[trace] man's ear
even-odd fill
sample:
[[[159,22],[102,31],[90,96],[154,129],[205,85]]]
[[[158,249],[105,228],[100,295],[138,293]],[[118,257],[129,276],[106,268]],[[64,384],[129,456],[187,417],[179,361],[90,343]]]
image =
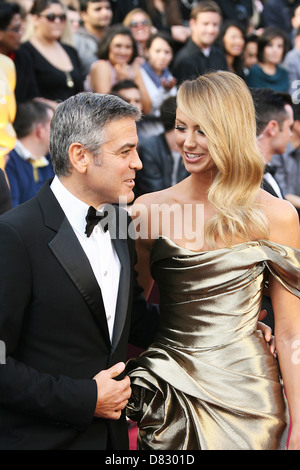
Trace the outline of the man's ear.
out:
[[[70,145],[69,150],[69,157],[70,163],[73,168],[80,173],[85,173],[88,165],[87,151],[83,145],[77,142],[75,142]]]
[[[278,133],[280,129],[279,126],[278,122],[276,120],[272,120],[267,124],[266,129],[267,131],[271,137],[275,137]]]

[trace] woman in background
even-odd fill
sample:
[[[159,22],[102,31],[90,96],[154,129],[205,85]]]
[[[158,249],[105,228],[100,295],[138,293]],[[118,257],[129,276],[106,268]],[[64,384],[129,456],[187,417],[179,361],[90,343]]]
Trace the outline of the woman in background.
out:
[[[288,49],[288,41],[285,32],[276,27],[271,26],[266,28],[262,34],[258,38],[258,63],[252,66],[247,77],[247,83],[249,87],[258,88],[269,88],[278,91],[288,92],[289,88],[289,80],[288,73],[281,64]]]
[[[165,130],[159,120],[160,112],[160,108],[163,102],[169,97],[177,94],[176,80],[170,71],[169,66],[173,58],[173,45],[172,38],[166,33],[160,32],[151,36],[147,44],[146,53],[147,60],[144,63],[141,68],[142,79],[151,101],[151,109],[143,125],[144,132],[144,136],[148,137],[154,134],[157,135]]]
[[[219,38],[219,42],[225,53],[227,63],[228,67],[228,70],[237,74],[244,79],[243,55],[245,44],[245,32],[243,27],[238,22],[234,21],[227,21],[222,24],[220,33]]]
[[[32,58],[36,80],[39,90],[39,96],[48,100],[55,101],[59,101],[64,100],[77,93],[83,91],[83,81],[81,73],[79,58],[75,49],[71,46],[63,42],[63,34],[66,27],[67,17],[65,9],[62,3],[58,0],[35,0],[31,10],[31,17],[32,25],[27,24],[29,29],[33,28],[33,33],[29,35],[28,40],[22,44],[21,49],[26,49]]]
[[[122,80],[129,79],[134,81],[138,86],[142,95],[142,101],[143,111],[146,115],[151,109],[151,102],[142,78],[140,65],[134,61],[138,55],[136,43],[129,28],[119,25],[115,25],[109,30],[100,44],[98,54],[99,60],[93,63],[90,70],[89,78],[89,85],[92,91],[104,94],[109,93],[114,85]]]
[[[129,12],[124,19],[123,25],[131,29],[132,34],[135,40],[138,50],[138,57],[136,60],[141,64],[145,62],[146,46],[147,42],[150,38],[154,28],[153,29],[151,18],[143,9],[137,8]]]

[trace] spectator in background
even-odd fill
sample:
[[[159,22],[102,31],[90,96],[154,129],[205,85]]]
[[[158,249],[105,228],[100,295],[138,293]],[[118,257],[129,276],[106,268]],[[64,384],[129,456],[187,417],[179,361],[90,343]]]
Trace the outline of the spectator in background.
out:
[[[46,104],[38,101],[30,101],[32,102],[22,103],[18,107],[14,125],[18,140],[17,141],[15,147],[9,154],[9,158],[6,167],[6,171],[10,186],[11,191],[12,205],[14,207],[32,198],[47,179],[54,176],[54,174],[49,156],[49,138],[50,122],[53,115],[53,109]]]
[[[152,135],[157,135],[163,132],[163,126],[160,120],[160,106],[165,99],[170,96],[176,96],[177,92],[176,81],[169,68],[171,62],[173,58],[173,42],[171,36],[163,32],[158,32],[148,40],[146,53],[147,59],[141,68],[142,78],[146,89],[151,101],[151,109],[147,116],[147,120],[144,121],[143,130],[144,137]]]
[[[21,51],[25,50],[30,54],[39,91],[39,96],[54,102],[67,99],[69,97],[83,90],[83,81],[81,71],[80,63],[77,52],[72,46],[68,45],[63,42],[63,34],[67,23],[66,21],[67,17],[65,9],[62,3],[58,0],[35,0],[31,12],[31,18],[32,22],[28,26],[28,39],[20,48]],[[33,33],[31,34],[30,29],[33,25]]]
[[[21,40],[23,29],[20,6],[16,3],[0,3],[0,53],[9,57],[12,59],[15,65],[16,73],[16,80],[15,95],[17,103],[32,99],[39,96],[39,92],[36,81],[35,75],[33,71],[33,65],[31,57],[27,51],[25,50],[20,51]]]
[[[137,85],[134,81],[127,79],[129,80],[123,80],[117,83],[112,87],[111,94],[118,96],[123,99],[130,104],[138,108],[142,113],[142,100],[141,93]],[[140,122],[138,120],[137,124]]]
[[[284,198],[293,204],[296,208],[300,216],[300,105],[293,104],[294,120],[292,130],[292,134],[286,148],[285,153],[274,155],[271,161],[272,167],[273,165],[276,171],[275,176],[279,184],[284,195]]]
[[[147,42],[151,36],[153,27],[151,19],[149,15],[143,9],[136,8],[129,12],[124,19],[123,25],[131,29],[132,34],[136,42],[138,50],[138,58],[135,60],[139,60],[140,64],[144,63],[145,59],[146,49]]]
[[[187,42],[175,55],[172,70],[174,75],[177,79],[178,85],[183,81],[187,79],[194,79],[208,71],[217,70],[227,70],[227,64],[224,52],[214,44],[219,34],[222,18],[220,9],[216,3],[212,1],[202,1],[192,10],[190,19],[191,37]]]
[[[103,94],[110,93],[113,87],[116,83],[125,79],[133,79],[140,89],[142,97],[143,113],[148,114],[151,108],[151,102],[143,81],[139,64],[135,63],[135,59],[137,56],[137,47],[130,29],[120,25],[114,25],[107,33],[100,44],[98,52],[99,60],[92,64],[89,76],[89,85],[92,91]]]
[[[81,18],[80,13],[77,8],[72,5],[68,5],[67,8],[67,15],[70,26],[72,38],[73,42],[74,40],[74,35],[77,33],[81,26]]]
[[[285,32],[279,28],[270,26],[258,37],[258,63],[251,68],[247,77],[247,83],[249,87],[262,88],[269,88],[278,91],[287,92],[289,89],[289,78],[286,69],[281,65],[286,53],[288,50],[288,41]]]
[[[219,38],[219,44],[224,50],[227,62],[228,70],[235,73],[244,79],[243,55],[245,44],[245,29],[238,21],[228,20],[224,21],[221,27]]]
[[[300,3],[299,3],[294,7],[293,14],[291,20],[292,31],[291,34],[291,45],[294,46],[295,44],[295,37],[297,33],[297,31],[300,27]]]
[[[250,68],[254,65],[257,64],[258,58],[258,36],[254,33],[247,35],[245,39],[245,45],[243,55],[243,60],[244,74],[246,77],[249,73]]]
[[[139,87],[134,81],[129,79],[125,79],[117,83],[112,87],[111,94],[117,96],[118,96],[131,105],[137,107],[143,114],[142,97]],[[143,132],[143,127],[145,126],[144,121],[148,122],[147,121],[147,116],[143,116],[143,118],[136,122],[137,132],[139,141],[139,145],[144,140],[145,136],[145,132]]]
[[[173,96],[166,99],[161,105],[160,110],[161,121],[165,130],[160,135],[154,135],[149,138],[144,140],[139,147],[139,154],[144,167],[136,174],[136,195],[139,196],[146,193],[162,190],[174,185],[189,175],[186,170],[175,142],[174,135],[174,131],[176,112],[176,97]]]
[[[83,25],[74,36],[74,45],[77,51],[81,64],[83,77],[85,79],[89,72],[91,65],[98,60],[97,51],[98,53],[99,42],[101,41],[112,21],[113,15],[110,1],[94,0],[80,0],[80,8]]]
[[[299,27],[295,34],[294,41],[294,45],[293,49],[289,51],[286,55],[282,65],[284,66],[288,73],[289,81],[289,92],[292,96],[295,92],[297,96],[298,94],[300,79],[300,29]]]

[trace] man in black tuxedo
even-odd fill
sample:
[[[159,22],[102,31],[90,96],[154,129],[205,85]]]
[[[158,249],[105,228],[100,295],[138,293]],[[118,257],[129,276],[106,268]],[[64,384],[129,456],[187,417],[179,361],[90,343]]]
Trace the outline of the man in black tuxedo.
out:
[[[135,173],[142,166],[136,150],[137,145],[136,122],[140,115],[136,108],[117,97],[84,92],[58,105],[51,124],[50,149],[56,177],[45,184],[35,198],[0,216],[0,339],[6,350],[5,364],[0,365],[0,450],[45,450],[66,449],[71,450],[128,449],[128,435],[124,409],[131,392],[129,378],[123,376],[128,340],[140,346],[146,346],[153,336],[157,321],[155,306],[147,308],[146,301],[136,283],[133,267],[135,261],[134,240],[126,235],[131,222],[127,212],[113,203],[132,201]],[[102,225],[86,226],[87,212],[98,223],[94,209],[107,204]]]
[[[2,214],[12,208],[11,196],[10,192],[5,175],[5,174],[1,168],[0,171],[0,214]]]

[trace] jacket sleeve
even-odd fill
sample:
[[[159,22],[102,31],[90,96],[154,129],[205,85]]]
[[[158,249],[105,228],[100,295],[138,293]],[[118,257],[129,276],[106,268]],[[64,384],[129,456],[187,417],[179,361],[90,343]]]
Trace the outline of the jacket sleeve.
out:
[[[79,380],[64,376],[56,376],[38,371],[28,364],[18,361],[18,349],[22,341],[23,320],[32,295],[31,276],[31,268],[28,254],[20,236],[7,222],[0,221],[0,339],[5,346],[6,354],[4,364],[0,364],[0,405],[20,412],[52,421],[57,424],[62,424],[72,426],[77,429],[83,429],[88,426],[93,418],[97,397],[97,389],[95,380]]]
[[[127,237],[127,241],[131,263],[133,284],[132,291],[132,301],[131,320],[129,336],[129,343],[140,348],[147,348],[153,341],[159,325],[159,305],[150,303],[148,303],[143,293],[142,287],[138,284],[137,277],[137,273],[134,268],[137,258],[135,247],[135,242],[131,237]],[[128,214],[128,225],[133,221]]]

